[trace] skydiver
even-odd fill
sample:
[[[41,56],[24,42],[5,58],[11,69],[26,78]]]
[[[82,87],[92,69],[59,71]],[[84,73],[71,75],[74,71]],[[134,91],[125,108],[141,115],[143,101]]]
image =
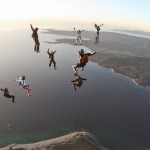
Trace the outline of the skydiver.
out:
[[[31,24],[30,25],[30,26],[33,32],[32,35],[32,37],[35,43],[34,50],[34,51],[39,52],[39,47],[40,45],[38,37],[38,28],[36,26],[35,30]]]
[[[49,67],[50,69],[52,62],[54,64],[54,68],[56,71],[57,67],[56,69],[56,63],[54,59],[54,55],[56,52],[57,51],[52,52],[54,51],[49,52],[49,47],[47,53],[49,56],[50,62],[49,63]]]
[[[94,51],[90,53],[84,53],[84,51],[82,48],[79,52],[78,50],[79,58],[79,62],[76,64],[72,66],[74,71],[75,71],[75,74],[77,74],[77,69],[75,68],[82,68],[82,70],[84,70],[84,66],[85,68],[87,61],[88,63],[89,56],[93,55],[98,52]]]
[[[84,80],[88,81],[86,80],[88,79],[82,78],[81,77],[78,73],[76,76],[76,79],[71,81],[72,82],[73,90],[76,90],[76,87],[79,87],[80,88],[83,83],[83,79]]]
[[[19,84],[26,92],[27,90],[28,96],[30,96],[30,92],[31,90],[28,83],[25,81],[25,76],[18,76],[18,79],[14,80],[20,83]]]
[[[96,29],[95,40],[95,44],[98,43],[99,43],[99,37],[100,27],[104,25],[102,24],[98,26],[98,25],[94,23],[94,25]]]
[[[0,88],[0,90],[4,92],[3,96],[4,94],[4,97],[8,98],[12,98],[12,102],[15,103],[14,98],[15,100],[15,96],[10,94],[7,88],[3,88],[5,89]]]
[[[82,40],[81,42],[82,38],[81,35],[82,31],[85,31],[83,30],[77,30],[74,28],[75,32],[76,31],[77,37],[75,45],[77,45],[79,40],[80,40],[80,45],[82,45]]]

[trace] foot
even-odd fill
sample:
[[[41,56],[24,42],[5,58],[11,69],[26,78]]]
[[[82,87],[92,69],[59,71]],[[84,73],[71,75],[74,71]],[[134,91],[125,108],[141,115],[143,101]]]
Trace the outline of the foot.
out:
[[[12,100],[13,103],[15,103],[14,98],[15,100],[15,96]]]
[[[76,43],[75,45],[77,45]]]
[[[83,72],[84,70],[84,68],[80,68],[82,69]]]
[[[58,68],[55,67],[54,69],[56,70]]]

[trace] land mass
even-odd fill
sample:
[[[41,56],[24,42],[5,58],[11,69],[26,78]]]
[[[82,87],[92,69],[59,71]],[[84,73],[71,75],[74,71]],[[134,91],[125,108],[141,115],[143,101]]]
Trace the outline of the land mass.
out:
[[[141,35],[150,36],[150,32],[146,32],[139,30],[122,30],[114,29],[112,30],[118,31],[130,33],[137,34]]]
[[[110,32],[100,32],[100,42],[99,44],[95,44],[95,32],[89,31],[84,31],[82,37],[87,39],[83,39],[83,46],[85,46],[92,50],[97,50],[98,52],[97,54],[91,57],[91,61],[95,62],[101,66],[111,68],[116,72],[120,73],[132,79],[138,84],[144,86],[150,86],[150,39],[132,36]],[[56,34],[61,35],[74,36],[74,38],[56,39],[56,42],[54,42],[44,41],[47,43],[66,43],[74,45],[75,43],[75,32],[73,31],[64,31],[48,29],[42,32],[42,33],[47,34]]]
[[[25,144],[13,144],[7,147],[0,149],[3,150],[109,150],[99,145],[90,133],[84,132],[75,132],[67,135],[63,136],[57,138],[44,141],[38,142],[39,143]]]

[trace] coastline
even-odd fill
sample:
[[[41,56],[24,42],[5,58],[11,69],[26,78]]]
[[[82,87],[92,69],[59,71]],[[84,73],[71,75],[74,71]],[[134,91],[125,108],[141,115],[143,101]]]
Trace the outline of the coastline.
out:
[[[98,143],[97,143],[95,139],[90,133],[86,132],[82,131],[84,132],[74,132],[57,138],[51,139],[44,141],[39,142],[30,144],[12,144],[4,148],[1,148],[1,150],[38,150],[36,149],[41,150],[45,149],[50,150],[71,150],[77,150],[75,149],[82,150],[87,150],[91,149],[96,150],[108,150],[108,149],[102,146]]]
[[[134,49],[134,45],[130,46],[132,44],[127,45],[129,40],[133,40],[137,42],[141,41],[141,43],[142,43],[146,42],[141,38],[137,37],[136,41],[133,37],[126,36],[128,35],[117,35],[117,33],[111,33],[101,32],[100,35],[100,42],[99,44],[95,44],[93,40],[94,40],[94,37],[95,33],[91,31],[87,31],[87,33],[83,34],[83,38],[87,38],[91,40],[82,40],[83,44],[82,46],[84,46],[90,49],[91,50],[95,50],[99,52],[95,55],[91,56],[90,59],[93,63],[94,62],[103,67],[109,68],[113,71],[117,73],[119,73],[130,78],[135,84],[136,85],[144,86],[145,87],[150,86],[150,72],[148,69],[150,66],[150,59],[149,55],[148,50],[143,48],[140,49],[138,48],[138,53],[135,48]],[[65,31],[51,30],[47,30],[47,32],[43,32],[41,33],[47,34],[51,34],[73,36],[75,32],[71,31]],[[46,43],[54,44],[55,43],[65,43],[73,45],[75,44],[75,38],[73,39],[65,38],[63,39],[56,39],[56,42],[52,42],[46,41]],[[118,42],[123,42],[121,46],[121,43],[117,48],[116,42],[117,41]],[[145,50],[147,54],[143,54],[143,49]],[[148,43],[150,42],[150,40],[146,39]],[[132,48],[132,52],[128,51]],[[128,48],[126,52],[126,47]],[[120,41],[120,36],[121,36],[121,40]],[[116,41],[113,40],[116,38]],[[122,40],[126,39],[126,41]],[[135,46],[137,47],[137,43]],[[108,40],[106,39],[111,38]],[[112,36],[117,36],[115,37]],[[113,51],[112,49],[113,46]],[[139,55],[142,54],[141,56]]]

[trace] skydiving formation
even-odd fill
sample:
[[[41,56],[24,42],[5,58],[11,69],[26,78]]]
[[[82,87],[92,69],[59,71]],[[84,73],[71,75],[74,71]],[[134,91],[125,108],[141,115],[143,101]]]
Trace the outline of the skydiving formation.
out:
[[[76,87],[80,88],[83,83],[83,80],[87,81],[87,79],[83,78],[78,74],[76,75],[76,79],[71,81],[73,89],[74,90],[78,89]]]
[[[91,56],[97,53],[97,51],[90,52],[88,53],[84,53],[84,50],[82,49],[78,51],[79,57],[79,62],[76,64],[72,65],[72,67],[75,73],[74,76],[76,76],[76,79],[71,81],[73,89],[74,90],[76,90],[78,86],[80,88],[83,83],[83,79],[84,80],[86,81],[87,79],[81,77],[78,73],[77,68],[81,68],[83,72],[84,68],[88,62],[89,58],[89,56]],[[31,96],[30,91],[31,93],[31,90],[28,83],[25,81],[26,77],[24,76],[17,76],[19,77],[15,80],[13,81],[19,82],[19,86],[24,90],[27,92],[28,96]],[[38,32],[38,28],[33,28],[32,24],[30,24],[30,25],[32,32],[32,37],[35,43],[34,50],[34,51],[39,52],[40,42],[39,43]],[[56,63],[54,57],[54,53],[55,55],[56,51],[51,51],[51,53],[49,48],[48,47],[47,53],[49,56],[49,61],[50,59],[49,65],[49,69],[51,66],[53,62],[54,68],[54,69],[58,69],[56,67]],[[1,92],[2,90],[3,92],[4,97],[8,98],[12,98],[12,102],[15,103],[14,98],[15,100],[15,96],[10,94],[8,89],[6,88],[0,88]],[[82,45],[82,39],[81,34],[83,30],[76,30],[74,27],[74,31],[76,31],[77,36],[75,45],[79,45],[78,44]],[[98,26],[98,25],[94,23],[94,25],[96,29],[96,36],[95,43],[99,43],[99,35],[100,27],[104,25],[103,24]]]
[[[0,88],[1,91],[3,91],[3,96],[7,98],[12,98],[12,102],[15,103],[14,98],[15,100],[15,96],[10,94],[8,88],[5,87],[4,89]]]
[[[31,90],[28,83],[25,81],[25,76],[18,76],[18,79],[14,80],[18,82],[19,82],[19,86],[21,86],[21,88],[25,90],[27,92],[28,96],[31,96],[30,92]]]
[[[81,35],[82,31],[85,31],[83,30],[76,30],[74,27],[74,31],[76,31],[77,36],[75,45],[79,44],[78,43],[79,41],[81,46],[82,44],[82,40],[81,42],[82,38]]]
[[[98,25],[94,23],[94,25],[96,29],[95,40],[95,44],[98,43],[99,43],[99,37],[100,27],[104,25],[102,24],[98,26]]]
[[[81,68],[83,72],[84,68],[88,62],[89,58],[89,56],[93,55],[97,53],[98,52],[94,51],[90,53],[84,53],[84,51],[82,48],[79,52],[78,50],[79,58],[79,62],[76,64],[72,66],[73,70],[75,71],[75,75],[77,75],[77,73],[78,73],[76,68]]]
[[[31,24],[30,25],[31,29],[33,33],[32,32],[32,37],[35,43],[34,50],[34,51],[39,52],[39,47],[40,45],[38,37],[38,28],[36,26],[35,30]]]
[[[57,67],[56,69],[56,63],[54,59],[54,55],[56,52],[57,51],[52,52],[54,51],[49,52],[49,47],[47,53],[49,56],[49,60],[50,60],[49,64],[49,68],[50,68],[52,63],[54,64],[54,68],[56,71]]]

